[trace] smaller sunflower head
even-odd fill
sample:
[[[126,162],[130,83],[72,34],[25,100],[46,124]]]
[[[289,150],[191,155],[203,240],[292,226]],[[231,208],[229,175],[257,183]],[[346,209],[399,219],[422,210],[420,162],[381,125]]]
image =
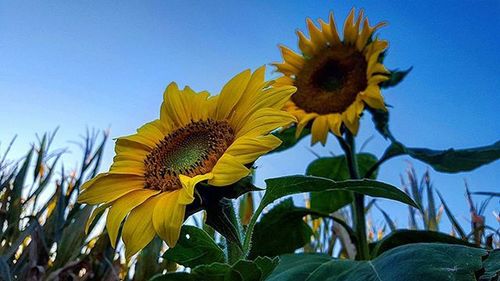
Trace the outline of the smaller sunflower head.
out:
[[[295,91],[295,87],[291,86],[270,87],[270,83],[264,80],[265,69],[263,66],[253,73],[245,71],[237,75],[226,84],[219,95],[212,97],[206,92],[195,92],[188,87],[180,90],[174,82],[167,87],[160,113],[160,118],[139,128],[135,134],[117,139],[115,149],[116,154],[109,172],[100,174],[83,185],[78,201],[82,203],[101,205],[97,211],[110,208],[106,220],[106,226],[112,245],[115,246],[121,224],[125,220],[122,231],[122,237],[126,247],[126,256],[130,257],[148,244],[158,234],[170,247],[174,247],[179,237],[181,227],[186,215],[186,206],[194,201],[194,191],[197,183],[204,181],[213,186],[228,186],[249,175],[250,171],[249,166],[259,157],[280,145],[281,141],[269,132],[297,121],[292,115],[282,110],[284,104]]]
[[[354,8],[344,22],[343,39],[339,36],[332,12],[328,23],[320,19],[318,28],[312,20],[307,19],[307,25],[311,38],[306,37],[301,31],[297,31],[301,55],[284,46],[280,46],[284,62],[273,64],[283,76],[276,80],[276,85],[292,85],[297,87],[297,91],[285,105],[285,109],[297,117],[298,121],[296,135],[299,136],[305,126],[312,122],[312,145],[319,141],[324,145],[327,138],[328,130],[341,137],[344,127],[354,134],[358,133],[360,116],[366,105],[376,109],[386,110],[383,98],[380,91],[379,83],[388,80],[388,72],[380,61],[380,55],[388,46],[387,42],[373,37],[373,33],[385,23],[380,23],[372,27],[361,11],[356,19]]]

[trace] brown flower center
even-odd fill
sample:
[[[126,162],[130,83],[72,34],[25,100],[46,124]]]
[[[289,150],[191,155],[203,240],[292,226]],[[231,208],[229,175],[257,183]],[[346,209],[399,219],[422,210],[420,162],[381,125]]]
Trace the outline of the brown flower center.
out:
[[[366,76],[367,64],[364,55],[351,46],[341,46],[330,47],[323,51],[321,54],[307,60],[302,69],[295,78],[297,88],[297,92],[292,96],[292,101],[299,107],[307,112],[314,112],[320,114],[341,113],[347,109],[355,100],[359,92],[365,90],[367,85],[367,74]]]
[[[156,147],[149,153],[144,161],[145,165],[145,188],[164,191],[180,189],[182,186],[178,176],[181,174],[192,177],[210,172],[217,162],[234,140],[235,136],[234,131],[226,121],[214,121],[210,119],[206,120],[193,122],[172,132],[159,142]]]

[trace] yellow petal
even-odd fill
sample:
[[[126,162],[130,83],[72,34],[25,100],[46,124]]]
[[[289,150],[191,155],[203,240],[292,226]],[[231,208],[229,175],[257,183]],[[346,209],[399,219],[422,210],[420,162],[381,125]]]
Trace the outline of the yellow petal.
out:
[[[298,31],[296,32],[299,38],[299,47],[302,53],[307,56],[313,56],[314,54],[314,46],[310,40],[300,31]]]
[[[378,86],[374,86],[372,85],[367,88],[361,95],[362,100],[365,102],[371,107],[375,109],[379,109],[386,110],[386,109],[383,97],[381,94],[380,88]]]
[[[316,49],[320,49],[326,46],[326,41],[322,33],[316,26],[310,18],[307,18],[306,21],[307,26],[311,37],[311,41],[314,45]]]
[[[359,31],[360,25],[364,15],[364,11],[365,10],[361,9],[358,15],[358,17],[354,26],[354,37],[352,43],[355,44],[359,35]]]
[[[340,129],[342,123],[342,119],[340,114],[329,114],[328,117],[329,128],[335,135],[340,136],[342,135]]]
[[[159,119],[154,120],[154,121],[147,123],[139,128],[137,131],[137,133],[149,139],[155,143],[157,143],[165,137],[166,132],[164,128]]]
[[[238,110],[235,112],[234,117],[231,121],[232,126],[237,132],[247,123],[249,118],[256,112],[261,109],[265,108],[282,109],[285,103],[289,100],[291,96],[296,90],[296,88],[292,86],[284,86],[282,87],[274,87],[263,90],[256,94],[254,99],[249,101],[245,104],[238,105]]]
[[[128,193],[117,200],[113,204],[109,211],[106,222],[106,226],[112,247],[115,248],[116,244],[116,240],[120,226],[123,220],[130,211],[141,204],[149,198],[159,193],[160,192],[148,189],[143,189]]]
[[[136,253],[145,247],[155,236],[155,231],[152,220],[153,212],[156,205],[159,199],[159,196],[155,196],[148,199],[143,203],[138,206],[131,211],[124,224],[122,232],[122,238],[125,244],[126,250],[126,256],[127,260]]]
[[[369,77],[375,74],[389,74],[389,72],[382,63],[375,63],[373,64],[368,66],[367,72],[367,76]]]
[[[288,76],[295,75],[299,72],[299,68],[298,68],[291,64],[286,62],[282,63],[273,63],[273,67],[274,66],[278,69],[276,70]]]
[[[156,232],[167,244],[171,248],[175,247],[180,234],[180,230],[184,220],[186,206],[178,203],[179,191],[174,191],[172,192],[165,192],[158,196],[159,198],[154,209],[152,219],[154,228]]]
[[[216,110],[215,115],[215,119],[220,120],[227,119],[232,112],[234,107],[240,99],[242,94],[245,90],[250,78],[251,70],[245,70],[234,77],[224,86],[219,96]]]
[[[85,234],[88,234],[90,226],[97,216],[98,215],[105,211],[111,204],[109,203],[107,204],[103,204],[94,209],[91,214],[89,218],[86,223],[85,228]]]
[[[218,186],[224,186],[232,184],[236,182],[249,174],[250,170],[241,163],[233,156],[227,153],[225,153],[217,162],[212,171],[214,177],[207,182],[211,185]]]
[[[299,120],[295,134],[295,137],[298,138],[309,121],[317,117],[319,115],[315,113],[309,113],[305,115]]]
[[[349,44],[351,44],[355,42],[356,35],[357,31],[354,30],[354,18],[355,10],[356,9],[352,8],[344,24],[344,43]]]
[[[144,135],[136,133],[137,134],[135,134],[130,135],[121,137],[117,138],[123,142],[127,141],[128,142],[134,142],[138,144],[138,145],[142,145],[146,147],[147,150],[153,150],[156,146],[158,142],[157,140],[151,139],[148,137]]]
[[[368,18],[367,17],[364,21],[363,27],[360,34],[357,39],[356,44],[356,48],[360,51],[362,51],[365,47],[371,35],[371,30],[369,26]]]
[[[381,83],[382,82],[389,80],[389,77],[385,75],[375,75],[371,77],[370,77],[368,81],[368,85],[377,85]]]
[[[198,93],[194,96],[192,103],[191,101],[191,106],[192,110],[191,115],[193,121],[204,120],[208,119],[210,108],[208,99],[210,98],[210,94],[206,91],[203,91]],[[192,91],[189,87],[186,87],[185,91],[189,90]]]
[[[180,195],[179,193],[178,203],[181,204],[186,205],[191,204],[194,200],[194,191],[195,187],[199,182],[207,180],[213,178],[213,174],[212,173],[208,173],[203,175],[198,175],[194,177],[191,177],[183,175],[179,175],[179,178],[181,182],[183,188],[179,190]]]
[[[78,203],[97,204],[111,202],[132,191],[142,189],[144,188],[144,181],[143,177],[132,175],[111,174],[105,173],[94,181],[86,188],[81,192],[78,198]]]
[[[144,157],[148,154],[149,154],[152,149],[146,145],[132,141],[124,139],[118,138],[117,140],[116,138],[115,148],[115,152],[117,156],[122,154],[133,155],[137,155],[137,157]]]
[[[283,58],[287,63],[295,67],[295,69],[301,69],[304,64],[305,61],[303,57],[285,46],[281,45],[279,45]]]
[[[364,52],[365,58],[369,63],[371,58],[371,60],[372,64],[378,61],[378,57],[384,50],[388,48],[388,41],[378,40],[376,37],[373,42],[371,42],[367,47],[366,45]]]
[[[333,12],[330,12],[329,17],[329,21],[330,29],[332,33],[331,38],[331,42],[330,40],[331,45],[336,45],[340,44],[340,39],[334,18],[334,16]]]
[[[160,119],[162,120],[162,124],[167,124],[171,123],[171,128],[177,128],[189,123],[191,121],[189,114],[188,105],[184,100],[184,96],[179,89],[176,83],[170,83],[164,93],[164,99],[162,105],[161,104]]]
[[[355,135],[356,135],[359,129],[359,114],[362,112],[363,108],[363,103],[357,100],[352,104],[347,109],[342,115],[342,119],[347,128]]]
[[[100,174],[84,183],[81,187],[80,190],[83,191],[94,184],[96,181],[108,175],[108,173],[100,173]]]
[[[125,174],[143,176],[145,171],[144,168],[144,162],[135,161],[127,160],[119,160],[115,157],[112,165],[110,169],[109,173],[116,174]]]
[[[283,76],[276,79],[275,82],[274,86],[279,87],[279,86],[283,86],[294,85],[294,80],[291,78],[287,76]]]
[[[319,141],[323,144],[321,145],[325,145],[327,137],[328,131],[329,131],[328,124],[327,116],[325,115],[321,115],[316,118],[315,119],[312,125],[312,131],[311,129],[312,136],[312,140],[311,145],[313,145]]]
[[[236,138],[244,135],[255,136],[267,134],[272,131],[279,128],[290,124],[296,121],[294,116],[286,112],[277,109],[269,108],[263,108],[258,110],[253,114],[249,117],[247,122],[240,130],[236,132]]]
[[[281,140],[271,134],[266,136],[259,136],[255,137],[251,136],[250,137],[244,136],[237,138],[225,152],[235,157],[238,162],[243,164],[247,164],[255,161],[259,157],[264,154],[278,147],[282,142]]]
[[[148,151],[142,150],[138,150],[130,149],[129,151],[125,151],[117,153],[113,158],[113,162],[122,161],[131,161],[140,162],[142,163],[149,153]]]

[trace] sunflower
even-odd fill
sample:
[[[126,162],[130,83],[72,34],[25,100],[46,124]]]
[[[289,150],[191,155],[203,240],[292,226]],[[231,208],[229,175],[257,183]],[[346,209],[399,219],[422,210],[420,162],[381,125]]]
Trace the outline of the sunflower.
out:
[[[388,43],[372,36],[375,31],[385,24],[381,23],[371,27],[367,18],[363,17],[362,9],[355,21],[355,10],[352,9],[344,25],[343,40],[340,39],[332,12],[329,16],[329,23],[319,20],[320,27],[316,26],[310,18],[306,20],[310,35],[310,40],[301,31],[297,31],[302,56],[284,46],[280,46],[284,62],[272,64],[284,75],[276,80],[276,85],[292,85],[297,87],[297,91],[285,105],[285,110],[297,117],[298,121],[296,135],[299,136],[306,125],[312,120],[312,145],[320,141],[324,146],[329,130],[338,136],[342,135],[342,123],[352,134],[357,134],[359,127],[359,118],[366,105],[375,109],[386,110],[383,98],[380,91],[379,83],[388,80],[388,71],[379,60],[380,54],[387,48]]]
[[[101,204],[97,211],[110,208],[106,219],[106,226],[113,248],[115,246],[121,224],[125,220],[122,230],[122,238],[126,247],[127,259],[143,248],[157,235],[165,241],[169,247],[174,247],[179,237],[181,226],[185,218],[186,206],[194,201],[195,185],[203,180],[214,186],[228,186],[250,174],[249,166],[259,157],[280,145],[281,141],[269,133],[278,128],[297,121],[291,114],[281,110],[286,102],[295,91],[295,87],[290,86],[272,87],[264,80],[265,66],[252,73],[249,69],[237,75],[226,84],[218,96],[211,97],[208,92],[196,92],[187,87],[181,91],[175,83],[170,84],[165,91],[159,119],[146,124],[137,130],[136,134],[118,138],[115,147],[116,154],[109,172],[100,174],[83,185],[78,202],[96,205]]]

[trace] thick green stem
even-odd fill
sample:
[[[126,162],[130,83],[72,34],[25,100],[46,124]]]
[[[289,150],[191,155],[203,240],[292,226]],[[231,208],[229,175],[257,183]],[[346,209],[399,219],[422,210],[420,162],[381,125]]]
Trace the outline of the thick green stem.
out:
[[[242,250],[241,245],[238,245],[237,242],[231,241],[229,239],[225,239],[226,244],[227,256],[227,257],[229,264],[233,264],[237,262],[239,260],[243,258],[244,254]],[[239,221],[236,215],[233,204],[231,203],[228,212],[228,216],[229,220],[238,230],[238,234],[241,240],[241,226]]]
[[[357,238],[356,244],[356,248],[357,252],[356,259],[361,260],[365,260],[369,258],[369,253],[367,237],[366,232],[366,222],[364,200],[364,195],[356,193],[354,193],[354,200],[352,205],[352,209],[354,226]],[[345,141],[343,147],[346,154],[346,159],[351,179],[360,179],[358,167],[355,150],[355,143],[354,136],[347,130]]]

